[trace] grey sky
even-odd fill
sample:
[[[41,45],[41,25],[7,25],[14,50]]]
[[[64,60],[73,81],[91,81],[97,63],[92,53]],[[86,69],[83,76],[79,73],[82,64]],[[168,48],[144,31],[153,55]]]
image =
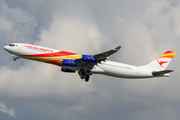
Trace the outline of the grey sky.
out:
[[[180,120],[180,102],[179,90],[180,78],[179,73],[180,71],[178,63],[180,50],[179,51],[180,37],[180,2],[177,0],[130,0],[126,1],[122,0],[113,0],[109,1],[105,0],[71,0],[67,1],[59,0],[0,0],[0,47],[2,48],[0,52],[1,56],[0,69],[0,119],[7,120],[34,120],[39,119],[50,120],[48,119],[57,120],[93,120],[91,119],[100,120],[155,120],[159,119],[168,120]],[[81,80],[77,74],[70,74],[62,73],[59,67],[42,63],[21,59],[13,63],[12,56],[3,49],[3,46],[12,42],[18,42],[29,43],[57,49],[89,54],[96,54],[108,50],[122,44],[122,49],[117,53],[111,56],[110,59],[120,62],[136,65],[142,65],[146,64],[168,50],[173,50],[178,53],[167,68],[175,70],[169,78],[160,78],[144,80],[130,80],[99,75],[93,75],[88,83]]]

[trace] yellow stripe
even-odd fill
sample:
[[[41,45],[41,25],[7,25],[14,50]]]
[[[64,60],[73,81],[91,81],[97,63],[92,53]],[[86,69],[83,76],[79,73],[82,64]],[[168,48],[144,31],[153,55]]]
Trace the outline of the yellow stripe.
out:
[[[175,52],[171,53],[165,54],[162,55],[157,58],[156,59],[160,58],[171,55],[172,56],[173,56],[177,53]]]

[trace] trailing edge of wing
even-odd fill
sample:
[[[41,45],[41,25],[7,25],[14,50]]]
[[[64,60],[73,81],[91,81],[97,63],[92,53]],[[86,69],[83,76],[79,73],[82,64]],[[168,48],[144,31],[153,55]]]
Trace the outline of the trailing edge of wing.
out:
[[[151,73],[155,76],[163,75],[167,73],[173,72],[173,70],[164,70],[162,71],[155,71]]]
[[[97,58],[98,61],[103,61],[104,60],[109,56],[115,53],[120,50],[121,46],[119,46],[111,50],[98,54],[94,55],[93,57]]]

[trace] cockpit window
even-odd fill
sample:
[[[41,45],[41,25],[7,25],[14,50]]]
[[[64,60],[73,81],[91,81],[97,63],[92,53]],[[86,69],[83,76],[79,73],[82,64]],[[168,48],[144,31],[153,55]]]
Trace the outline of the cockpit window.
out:
[[[9,44],[9,46],[15,46],[15,44]]]

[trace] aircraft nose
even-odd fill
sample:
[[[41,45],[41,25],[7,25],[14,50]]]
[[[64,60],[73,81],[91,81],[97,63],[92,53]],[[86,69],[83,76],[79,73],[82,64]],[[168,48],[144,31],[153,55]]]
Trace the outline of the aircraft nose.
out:
[[[12,51],[11,50],[7,44],[5,47],[4,45],[4,49],[8,52]]]
[[[4,48],[7,52],[7,46],[4,46]]]

